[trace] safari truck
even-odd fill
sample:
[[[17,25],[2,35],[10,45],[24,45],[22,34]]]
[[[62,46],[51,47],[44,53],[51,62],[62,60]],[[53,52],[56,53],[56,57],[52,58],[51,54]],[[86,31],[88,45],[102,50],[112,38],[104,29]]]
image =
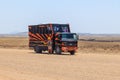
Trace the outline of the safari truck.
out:
[[[71,55],[74,55],[77,49],[77,45],[78,41],[77,42],[78,37],[77,39],[77,34],[75,33],[71,33],[70,30],[69,24],[40,24],[38,25],[30,25],[28,26],[29,32],[29,47],[35,49],[33,50],[37,53],[42,53],[42,51],[48,51],[49,53],[53,53],[55,52],[57,54],[61,54],[63,52],[70,52]]]

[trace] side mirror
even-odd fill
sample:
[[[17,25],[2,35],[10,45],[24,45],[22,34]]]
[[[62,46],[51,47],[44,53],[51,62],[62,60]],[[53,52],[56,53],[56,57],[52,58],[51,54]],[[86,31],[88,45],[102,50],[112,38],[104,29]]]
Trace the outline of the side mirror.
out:
[[[79,35],[77,33],[76,38],[77,36],[77,40],[79,40]]]

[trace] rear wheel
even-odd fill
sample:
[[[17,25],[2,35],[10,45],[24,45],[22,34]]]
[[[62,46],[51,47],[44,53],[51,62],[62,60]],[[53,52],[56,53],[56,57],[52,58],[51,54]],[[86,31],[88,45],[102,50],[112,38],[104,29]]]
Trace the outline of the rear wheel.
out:
[[[42,51],[39,46],[35,46],[34,51],[37,53],[42,53]]]
[[[55,53],[57,54],[61,54],[61,48],[58,46],[56,46]]]
[[[71,56],[72,55],[75,55],[75,51],[70,51]]]

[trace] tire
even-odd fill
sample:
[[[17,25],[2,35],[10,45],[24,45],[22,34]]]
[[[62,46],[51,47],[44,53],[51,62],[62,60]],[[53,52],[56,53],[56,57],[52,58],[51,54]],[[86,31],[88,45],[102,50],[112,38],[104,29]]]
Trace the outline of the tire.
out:
[[[53,54],[55,52],[52,50],[48,50],[49,55],[50,54]]]
[[[56,54],[61,54],[61,48],[58,46],[56,46],[55,51]]]
[[[71,55],[75,55],[75,51],[71,51],[70,53]]]
[[[39,46],[35,46],[34,51],[37,53],[42,53],[42,51]]]

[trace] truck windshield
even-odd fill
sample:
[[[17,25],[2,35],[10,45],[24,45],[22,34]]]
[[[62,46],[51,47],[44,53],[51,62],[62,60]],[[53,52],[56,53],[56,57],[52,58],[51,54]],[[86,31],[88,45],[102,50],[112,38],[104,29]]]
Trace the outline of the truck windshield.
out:
[[[69,25],[54,25],[53,29],[55,33],[56,32],[70,32],[69,27]]]
[[[70,39],[77,40],[77,35],[75,34],[62,34],[62,40],[66,39]]]

